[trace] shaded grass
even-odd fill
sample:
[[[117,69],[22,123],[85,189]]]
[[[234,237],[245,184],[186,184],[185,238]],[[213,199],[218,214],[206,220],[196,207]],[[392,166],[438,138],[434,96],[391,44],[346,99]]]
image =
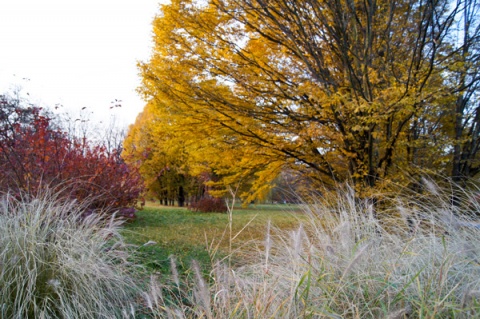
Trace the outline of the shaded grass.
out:
[[[214,259],[221,259],[229,254],[229,240],[228,227],[229,219],[227,214],[192,212],[184,208],[160,206],[150,203],[143,210],[137,213],[138,217],[136,221],[128,225],[123,233],[127,241],[138,246],[137,255],[139,261],[149,269],[165,274],[170,273],[170,255],[176,256],[179,269],[182,273],[191,266],[191,260],[197,260],[203,268],[208,269]],[[250,242],[263,240],[269,219],[277,228],[292,229],[298,226],[300,220],[305,218],[304,214],[300,212],[300,207],[292,205],[253,205],[247,208],[235,207],[233,215],[232,234],[237,235],[232,242],[233,250],[239,250]],[[238,253],[235,262],[240,262],[241,258]],[[149,241],[156,243],[151,245],[143,245]]]

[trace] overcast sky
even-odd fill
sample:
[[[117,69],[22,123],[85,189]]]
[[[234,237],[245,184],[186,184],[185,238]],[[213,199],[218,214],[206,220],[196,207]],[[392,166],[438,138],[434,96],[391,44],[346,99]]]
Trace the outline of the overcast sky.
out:
[[[84,107],[98,120],[105,120],[114,115],[119,119],[120,123],[129,124],[133,123],[137,114],[143,109],[144,104],[134,91],[140,84],[136,62],[140,60],[147,60],[150,55],[152,43],[152,20],[159,10],[159,3],[163,0],[84,0],[80,1],[60,0],[0,0],[0,95],[16,86],[23,86],[23,92],[28,93],[34,103],[53,106],[57,104],[63,105],[65,110],[76,113]],[[116,100],[122,100],[121,107],[110,108]]]

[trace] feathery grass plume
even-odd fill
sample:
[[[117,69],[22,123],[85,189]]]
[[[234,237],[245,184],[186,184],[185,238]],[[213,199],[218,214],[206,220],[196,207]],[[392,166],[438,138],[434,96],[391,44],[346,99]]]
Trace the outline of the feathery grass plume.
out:
[[[230,292],[231,280],[232,282],[231,276],[229,272],[230,270],[227,265],[223,262],[217,261],[214,266],[213,271],[212,269],[215,280],[216,292],[212,301],[216,304],[220,304],[224,308],[230,301]]]
[[[0,200],[0,287],[0,318],[110,318],[128,315],[133,317],[134,310],[132,305],[138,290],[125,261],[126,257],[126,247],[119,233],[120,222],[113,218],[106,220],[96,214],[83,218],[84,207],[73,201],[62,201],[46,191],[44,196],[29,199],[25,194],[21,200],[5,194]]]
[[[192,268],[194,272],[195,277],[195,281],[194,294],[197,304],[201,310],[200,312],[204,314],[208,318],[213,318],[211,310],[211,299],[210,301],[211,296],[209,290],[209,288],[202,275],[200,267],[196,260],[192,260]]]
[[[270,253],[271,245],[271,220],[269,220],[267,224],[267,227],[265,239],[265,263],[264,267],[266,274],[268,271],[268,265]]]
[[[178,289],[179,287],[180,289],[180,280],[178,272],[176,258],[174,255],[170,255],[169,258],[170,262],[170,266],[171,270],[172,278]]]
[[[162,289],[159,284],[156,276],[152,275],[151,274],[150,281],[150,289],[149,293],[144,294],[147,305],[148,308],[152,311],[157,308],[162,307],[163,304],[165,304],[164,297],[163,299]]]

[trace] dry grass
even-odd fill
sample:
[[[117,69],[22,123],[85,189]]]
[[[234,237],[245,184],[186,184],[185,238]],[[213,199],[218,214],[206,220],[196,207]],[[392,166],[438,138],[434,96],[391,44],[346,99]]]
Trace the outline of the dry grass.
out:
[[[61,203],[49,197],[19,201],[5,196],[0,203],[0,318],[392,318],[480,318],[480,230],[475,222],[480,211],[480,205],[475,191],[461,193],[456,205],[452,205],[451,194],[426,181],[425,185],[428,192],[389,199],[389,211],[375,212],[369,203],[358,201],[348,188],[339,194],[336,201],[324,201],[304,206],[300,225],[294,229],[276,228],[274,223],[263,223],[264,237],[239,250],[242,263],[229,263],[230,258],[212,261],[208,275],[197,261],[192,261],[190,269],[179,271],[177,259],[173,256],[167,261],[172,275],[152,276],[148,287],[138,300],[139,288],[132,278],[133,265],[129,263],[131,256],[119,233],[119,224],[113,220],[104,221],[98,217],[80,218],[82,208],[75,203]],[[234,212],[226,219],[235,225]]]
[[[135,283],[130,274],[126,248],[118,232],[120,224],[112,219],[106,221],[95,215],[81,219],[82,206],[74,202],[61,202],[49,195],[41,198],[16,200],[7,194],[0,201],[0,318],[119,318],[134,317],[134,298],[136,294]]]
[[[321,203],[306,205],[305,212],[310,218],[295,230],[268,229],[265,239],[248,252],[248,259],[242,267],[230,267],[226,262],[216,262],[208,278],[202,278],[195,264],[192,269],[192,275],[174,285],[169,282],[152,281],[152,290],[158,293],[149,296],[152,316],[158,318],[469,318],[480,317],[480,229],[470,226],[480,209],[473,193],[463,193],[462,206],[452,206],[449,192],[443,194],[437,187],[426,182],[429,192],[421,196],[397,198],[395,207],[391,209],[388,220],[377,216],[370,205],[355,200],[352,192],[347,190],[340,195],[335,203]],[[163,299],[158,299],[159,291],[163,292]]]

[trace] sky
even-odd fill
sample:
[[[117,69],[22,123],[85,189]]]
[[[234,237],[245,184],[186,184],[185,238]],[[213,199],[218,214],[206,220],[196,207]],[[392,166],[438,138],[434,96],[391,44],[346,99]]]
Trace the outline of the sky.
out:
[[[147,61],[151,53],[152,43],[152,20],[159,11],[159,0],[0,0],[0,94],[20,88],[23,95],[36,105],[53,107],[63,105],[60,109],[74,116],[86,111],[93,120],[105,122],[114,116],[119,125],[127,125],[133,123],[138,113],[142,111],[144,103],[134,90],[141,84],[136,65],[138,61]],[[115,107],[118,103],[122,107]]]

